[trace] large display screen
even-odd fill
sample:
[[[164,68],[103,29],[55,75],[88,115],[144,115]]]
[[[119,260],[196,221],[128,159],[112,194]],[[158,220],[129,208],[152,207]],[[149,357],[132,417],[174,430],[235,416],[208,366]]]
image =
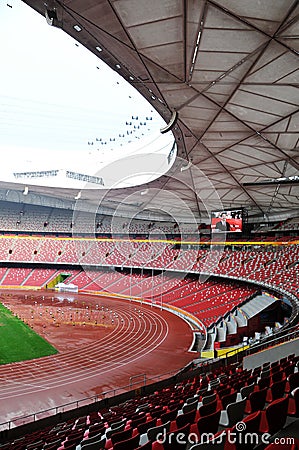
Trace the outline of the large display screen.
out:
[[[211,228],[213,232],[242,232],[243,224],[243,212],[241,208],[240,209],[224,210],[211,212]]]

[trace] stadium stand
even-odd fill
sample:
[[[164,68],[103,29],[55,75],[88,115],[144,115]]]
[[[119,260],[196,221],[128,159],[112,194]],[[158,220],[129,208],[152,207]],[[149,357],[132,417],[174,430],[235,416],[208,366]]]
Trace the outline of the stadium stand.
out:
[[[34,172],[18,172],[14,183],[3,183],[0,190],[0,294],[9,296],[18,289],[26,292],[56,293],[61,280],[64,288],[77,288],[80,295],[109,296],[126,300],[131,309],[141,304],[175,314],[186,321],[192,332],[194,360],[176,373],[147,384],[120,386],[120,395],[103,393],[81,401],[85,405],[62,404],[60,410],[52,398],[46,399],[53,408],[40,411],[29,419],[22,414],[0,424],[0,450],[149,450],[221,448],[225,450],[299,450],[298,424],[299,412],[298,296],[299,228],[297,186],[297,135],[298,103],[295,98],[297,1],[272,2],[271,7],[265,1],[239,2],[227,0],[196,2],[131,1],[103,2],[79,0],[72,2],[23,0],[39,13],[46,24],[62,29],[95,54],[140,91],[167,124],[159,132],[171,131],[174,141],[168,160],[176,153],[174,164],[164,176],[139,189],[107,189],[107,197],[99,202],[97,188],[80,192],[86,198],[76,204],[78,190],[33,185],[23,193],[23,175],[29,186]],[[240,226],[239,211],[243,214],[242,232],[214,235],[210,215],[217,220],[225,208],[235,213],[229,219]],[[23,367],[3,363],[0,367],[0,378],[14,384],[12,375]],[[39,364],[34,360],[28,372],[37,378],[25,386],[29,390],[39,385]],[[54,373],[59,375],[60,363],[54,358]],[[72,312],[68,304],[66,319],[72,322]],[[217,213],[210,208],[210,201],[217,204]],[[256,441],[246,442],[248,433]],[[178,435],[188,442],[177,442]],[[42,302],[35,310],[41,314]],[[77,311],[85,319],[87,312]],[[121,215],[119,205],[126,206]],[[200,442],[208,434],[208,441]]]
[[[298,379],[295,385],[291,380],[298,372],[298,357],[284,358],[272,362],[269,372],[272,379],[277,371],[273,369],[278,366],[283,382],[283,388],[276,397],[272,397],[274,382],[264,389],[257,382],[262,379],[262,367],[246,369],[238,362],[208,370],[203,367],[186,373],[183,379],[170,382],[167,386],[150,394],[135,397],[124,402],[108,408],[102,406],[90,408],[84,415],[78,415],[13,440],[1,446],[4,450],[20,449],[78,449],[82,448],[131,449],[150,443],[146,448],[163,450],[168,447],[157,432],[166,429],[166,433],[179,431],[185,433],[181,436],[189,445],[198,443],[208,432],[211,440],[219,431],[226,432],[226,442],[232,445],[232,441],[229,441],[229,433],[237,432],[245,434],[246,428],[235,430],[235,422],[231,420],[232,414],[237,414],[238,422],[245,421],[257,444],[269,444],[276,434],[287,422],[292,423],[294,412],[298,418]],[[259,374],[251,392],[246,395],[243,387],[250,387],[252,374]],[[268,433],[266,442],[261,441],[264,432]],[[263,401],[258,400],[259,393],[263,393]],[[189,424],[188,430],[182,429],[185,424]],[[237,412],[230,412],[236,406]],[[238,395],[241,399],[234,403]],[[294,447],[298,440],[293,439]],[[208,397],[214,397],[207,402]],[[232,448],[238,448],[235,443]]]

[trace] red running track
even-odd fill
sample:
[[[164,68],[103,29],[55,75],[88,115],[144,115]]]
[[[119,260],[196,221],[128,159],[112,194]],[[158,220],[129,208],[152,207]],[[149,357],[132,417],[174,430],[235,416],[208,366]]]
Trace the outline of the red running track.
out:
[[[130,377],[136,377],[134,381],[143,382],[143,373],[148,378],[157,377],[170,372],[176,372],[194,358],[196,354],[189,352],[193,337],[191,328],[185,321],[171,313],[156,307],[129,301],[82,294],[51,293],[10,291],[2,294],[0,301],[25,320],[59,350],[58,354],[29,361],[15,363],[0,366],[0,424],[9,421],[19,424],[18,418],[76,401],[80,401],[80,407],[84,404],[83,399],[131,384]]]

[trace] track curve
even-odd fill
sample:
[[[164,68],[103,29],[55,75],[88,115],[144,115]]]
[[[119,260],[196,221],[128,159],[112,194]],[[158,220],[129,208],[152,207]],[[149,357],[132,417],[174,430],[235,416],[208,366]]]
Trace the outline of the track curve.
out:
[[[36,292],[28,293],[14,291],[8,295],[3,294],[1,301],[12,310],[28,320],[33,328],[60,349],[58,354],[29,361],[19,362],[0,366],[0,397],[1,423],[24,415],[35,414],[43,410],[88,397],[113,389],[128,385],[130,378],[142,374],[153,377],[172,371],[177,371],[194,358],[194,354],[188,352],[192,339],[192,331],[185,321],[170,313],[148,305],[122,300],[89,295],[73,295],[64,294],[64,301],[56,294],[42,295]],[[55,329],[59,321],[59,328]]]

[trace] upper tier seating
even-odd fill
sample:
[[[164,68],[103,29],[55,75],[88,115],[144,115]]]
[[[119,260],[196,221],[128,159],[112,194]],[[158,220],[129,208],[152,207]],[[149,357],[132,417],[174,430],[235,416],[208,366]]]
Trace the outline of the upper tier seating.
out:
[[[163,292],[163,302],[168,303],[175,307],[181,308],[201,319],[207,327],[234,307],[250,297],[256,291],[253,287],[236,286],[232,282],[222,285],[219,281],[202,283],[200,279],[198,281],[172,275],[169,271],[153,277],[144,268],[171,268],[175,266],[183,271],[192,267],[194,272],[202,271],[212,274],[221,275],[266,283],[270,286],[282,288],[296,295],[298,294],[297,265],[299,258],[299,245],[271,247],[258,247],[254,250],[236,250],[226,249],[222,251],[218,249],[211,251],[202,248],[181,250],[174,248],[172,244],[162,242],[134,241],[82,238],[53,238],[41,236],[9,236],[1,235],[0,257],[2,262],[39,263],[65,263],[73,265],[90,266],[94,265],[96,270],[100,266],[138,267],[145,271],[138,275],[126,272],[119,272],[109,269],[104,274],[87,268],[86,272],[78,270],[66,281],[77,284],[80,289],[114,292],[126,296],[133,296],[158,299]],[[49,276],[36,277],[29,271],[21,271],[16,268],[10,268],[8,272],[3,274],[0,281],[1,285],[45,286],[49,281]]]

